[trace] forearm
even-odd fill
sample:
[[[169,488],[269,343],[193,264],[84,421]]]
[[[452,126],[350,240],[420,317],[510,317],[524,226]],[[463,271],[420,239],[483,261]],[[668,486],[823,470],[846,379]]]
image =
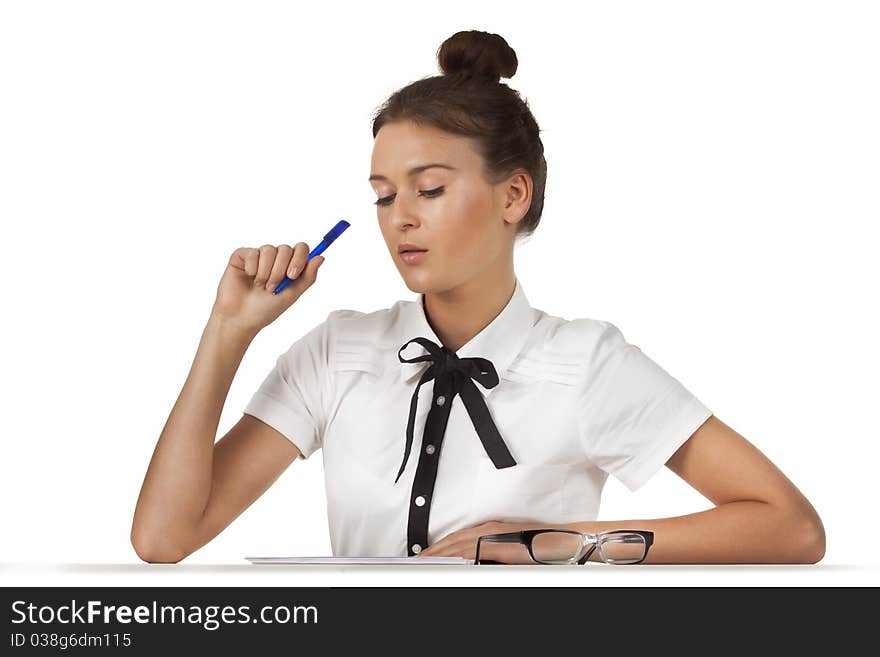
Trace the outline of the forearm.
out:
[[[205,327],[189,374],[161,433],[148,468],[136,507],[132,529],[132,542],[138,550],[161,559],[179,553],[184,547],[185,537],[189,535],[205,509],[211,492],[214,444],[220,417],[231,383],[243,357],[254,336],[219,320],[212,315]]]
[[[554,525],[558,528],[566,528],[591,533],[615,529],[639,529],[654,531],[654,541],[643,563],[815,563],[824,556],[825,538],[821,523],[812,510],[790,510],[763,501],[742,500],[719,505],[711,509],[686,515],[659,519],[612,521],[591,521]],[[589,560],[600,561],[598,551],[594,551]]]

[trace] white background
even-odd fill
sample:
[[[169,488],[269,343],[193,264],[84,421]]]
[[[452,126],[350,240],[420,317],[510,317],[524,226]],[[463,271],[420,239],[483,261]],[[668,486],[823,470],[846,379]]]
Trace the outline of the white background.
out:
[[[342,217],[352,226],[328,252],[316,286],[256,338],[234,381],[220,421],[220,436],[230,428],[278,355],[335,308],[372,311],[415,296],[402,282],[381,241],[369,182],[372,114],[392,91],[416,79],[437,73],[436,49],[458,29],[481,29],[501,34],[517,52],[520,69],[508,83],[527,99],[541,127],[549,170],[542,224],[516,251],[516,271],[533,306],[557,316],[607,319],[774,461],[816,506],[828,532],[825,566],[880,565],[880,534],[876,522],[878,369],[877,236],[880,170],[878,6],[869,2],[503,2],[383,3],[201,2],[29,2],[0,4],[0,204],[3,274],[2,457],[0,461],[0,563],[140,563],[128,540],[133,510],[152,450],[189,370],[226,261],[236,246],[304,242],[312,246]],[[242,564],[245,554],[330,555],[320,453],[295,462],[255,504],[183,564]],[[711,503],[665,468],[635,494],[610,477],[603,496],[600,520],[670,517],[711,508]]]

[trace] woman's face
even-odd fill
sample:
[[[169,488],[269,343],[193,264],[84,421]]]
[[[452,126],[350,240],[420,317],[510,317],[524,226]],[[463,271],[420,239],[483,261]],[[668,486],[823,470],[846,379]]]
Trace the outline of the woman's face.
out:
[[[469,139],[453,135],[430,126],[422,126],[408,120],[384,124],[375,138],[371,164],[370,182],[377,196],[377,216],[382,234],[394,262],[409,289],[415,292],[440,292],[451,289],[495,267],[504,267],[511,256],[516,226],[502,217],[505,200],[505,185],[489,185],[482,176],[483,159],[473,148]],[[398,250],[406,242],[426,251],[409,262]],[[445,166],[424,168],[432,163]]]

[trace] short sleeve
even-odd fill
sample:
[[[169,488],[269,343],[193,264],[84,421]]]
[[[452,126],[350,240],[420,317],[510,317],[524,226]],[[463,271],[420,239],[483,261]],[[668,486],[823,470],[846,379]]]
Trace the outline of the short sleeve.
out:
[[[603,327],[586,367],[587,376],[578,394],[578,415],[581,440],[590,461],[619,480],[633,493],[660,470],[675,452],[713,413],[680,382],[635,346],[627,342],[619,329],[609,322],[602,322]]]
[[[321,446],[325,425],[324,401],[329,383],[327,379],[329,370],[328,321],[326,320],[307,333],[276,359],[276,363],[246,405],[244,412],[257,418],[276,429],[297,446],[301,453],[300,458],[306,459]]]

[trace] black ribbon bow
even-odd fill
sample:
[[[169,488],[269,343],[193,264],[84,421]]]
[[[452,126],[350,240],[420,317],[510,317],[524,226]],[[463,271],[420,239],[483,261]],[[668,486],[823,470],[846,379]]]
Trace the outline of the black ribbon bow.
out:
[[[477,381],[488,390],[499,384],[499,377],[491,361],[478,357],[460,358],[451,350],[423,337],[418,337],[409,341],[400,348],[398,356],[401,363],[432,361],[432,365],[423,373],[413,393],[408,420],[404,458],[395,481],[396,484],[407,463],[413,440],[413,431],[420,386],[433,379],[441,380],[444,376],[450,379],[449,405],[453,402],[456,394],[460,395],[485,450],[497,468],[504,468],[516,465],[490,414],[484,398],[473,381]],[[410,359],[404,359],[400,353],[414,341],[423,346],[430,353]]]

